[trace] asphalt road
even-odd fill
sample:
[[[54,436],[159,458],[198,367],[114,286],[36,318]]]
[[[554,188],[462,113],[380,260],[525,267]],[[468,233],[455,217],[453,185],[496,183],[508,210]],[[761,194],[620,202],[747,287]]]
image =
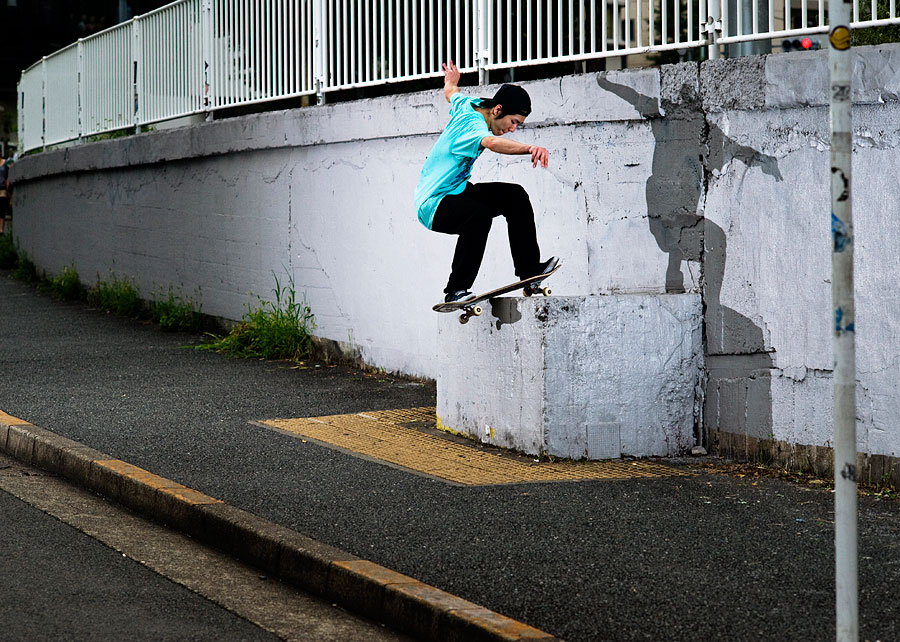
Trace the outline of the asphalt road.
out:
[[[5,548],[0,563],[0,619],[4,624],[0,640],[37,642],[66,640],[195,641],[243,641],[284,640],[288,642],[411,642],[409,638],[263,574],[254,568],[56,476],[5,457],[0,457],[0,540]]]
[[[205,640],[227,640],[237,642],[275,641],[279,638],[145,567],[135,561],[4,491],[0,491],[0,541],[3,547],[0,563],[0,619],[3,623],[0,639],[9,641],[110,640],[158,641]]]
[[[689,477],[459,488],[254,426],[251,422],[266,418],[316,416],[434,404],[434,386],[318,364],[293,369],[279,363],[233,359],[183,348],[197,337],[164,334],[152,326],[111,317],[80,304],[61,304],[0,274],[0,410],[78,441],[568,640],[826,640],[834,638],[832,494],[772,479],[743,479],[702,471]],[[897,503],[860,499],[861,633],[864,640],[900,640],[900,520]]]

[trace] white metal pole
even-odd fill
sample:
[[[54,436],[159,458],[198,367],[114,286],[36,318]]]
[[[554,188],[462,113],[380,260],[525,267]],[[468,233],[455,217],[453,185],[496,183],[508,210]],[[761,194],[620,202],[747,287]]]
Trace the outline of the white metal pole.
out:
[[[314,84],[316,89],[317,101],[318,106],[325,104],[325,80],[324,75],[325,63],[324,59],[325,53],[325,48],[323,28],[322,22],[323,18],[323,0],[313,0],[313,66]]]
[[[85,118],[84,114],[85,102],[85,77],[84,48],[83,41],[80,37],[77,42],[77,116],[78,138],[80,143],[83,139],[85,128]],[[18,123],[24,123],[21,117]]]
[[[211,0],[204,0],[201,6],[201,48],[203,60],[202,65],[202,94],[201,107],[206,113],[206,120],[210,122],[213,118],[213,110],[211,90],[219,88],[213,86],[212,80],[215,71],[213,67],[212,53],[213,49],[213,35],[212,4]]]
[[[41,118],[42,122],[41,129],[41,143],[42,151],[46,151],[46,135],[47,125],[46,125],[48,109],[47,90],[46,56],[42,58],[41,65],[41,82],[42,88],[41,93],[42,99]]]
[[[831,101],[831,215],[833,238],[832,269],[832,293],[835,325],[833,339],[834,362],[835,492],[836,629],[838,642],[858,642],[857,480],[855,324],[853,267],[854,247],[851,188],[852,128],[850,5],[846,0],[829,2]]]
[[[487,85],[489,81],[489,75],[488,70],[484,68],[489,61],[488,50],[489,26],[487,13],[488,9],[488,5],[487,0],[478,0],[478,16],[475,22],[476,26],[476,41],[478,45],[477,61],[479,76],[479,85]]]
[[[709,41],[708,50],[708,57],[711,61],[720,57],[719,45],[717,43],[718,36],[721,32],[723,27],[722,16],[722,6],[719,0],[708,0],[708,17],[706,30]]]
[[[134,102],[133,111],[133,121],[135,133],[139,133],[144,118],[143,105],[142,77],[144,73],[143,66],[143,53],[141,27],[141,23],[137,18],[133,18],[131,34],[132,38],[132,62],[133,84],[133,98]],[[83,61],[81,61],[79,66],[83,69]]]

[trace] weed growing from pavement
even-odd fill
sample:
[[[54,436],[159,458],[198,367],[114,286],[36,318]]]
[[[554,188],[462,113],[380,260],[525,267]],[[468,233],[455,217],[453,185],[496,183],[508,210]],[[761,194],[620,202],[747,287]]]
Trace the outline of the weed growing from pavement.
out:
[[[87,301],[90,306],[121,316],[139,318],[142,312],[142,305],[139,292],[134,283],[127,277],[121,277],[111,274],[108,281],[99,280],[97,284],[88,292]]]
[[[195,304],[193,300],[185,299],[179,290],[176,290],[170,285],[167,292],[160,290],[149,306],[151,319],[158,324],[163,331],[186,331],[197,332],[202,328],[202,306]]]
[[[16,268],[18,261],[18,253],[14,244],[11,233],[7,233],[0,235],[0,269],[12,269]]]
[[[37,284],[40,280],[36,266],[24,250],[17,253],[17,260],[15,268],[12,275],[15,279],[31,284]]]
[[[10,234],[2,234],[0,238],[0,269],[11,269],[13,278],[37,286],[38,290],[49,293],[55,298],[66,301],[85,301],[91,306],[116,315],[134,318],[150,319],[164,331],[176,331],[199,332],[204,324],[200,305],[183,297],[180,290],[170,285],[167,290],[159,289],[153,301],[144,302],[133,281],[127,277],[119,277],[111,273],[108,281],[98,281],[97,285],[89,289],[85,288],[74,265],[66,267],[61,274],[54,276],[41,275],[26,253],[17,249]]]
[[[53,296],[58,299],[66,301],[76,301],[82,299],[84,289],[81,283],[79,275],[74,266],[67,266],[60,275],[49,278],[42,286]]]
[[[282,286],[278,276],[274,274],[276,286],[273,290],[275,301],[267,301],[259,298],[259,306],[254,309],[248,303],[248,311],[241,322],[226,336],[211,335],[212,341],[195,348],[236,356],[300,361],[309,357],[313,348],[311,334],[315,327],[314,317],[309,306],[297,301],[293,280],[291,277],[287,286]]]

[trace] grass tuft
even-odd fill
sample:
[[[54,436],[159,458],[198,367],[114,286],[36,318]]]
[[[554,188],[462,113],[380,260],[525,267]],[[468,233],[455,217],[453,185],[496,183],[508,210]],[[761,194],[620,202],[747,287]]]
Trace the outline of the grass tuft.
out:
[[[16,268],[18,261],[18,254],[10,232],[0,235],[0,269],[12,269]]]
[[[226,336],[211,335],[213,340],[196,348],[235,356],[300,361],[309,357],[313,347],[311,333],[315,328],[314,317],[308,305],[297,301],[292,277],[288,286],[283,286],[275,274],[274,302],[259,298],[259,306],[253,310],[248,304],[248,311],[241,322]]]
[[[88,292],[87,300],[89,305],[120,316],[135,318],[140,317],[142,312],[142,303],[137,289],[134,283],[126,277],[121,277],[111,274],[109,281],[98,281],[97,285]]]
[[[13,278],[30,284],[37,284],[40,280],[36,266],[25,251],[19,251],[18,254],[16,266],[12,274]]]
[[[52,296],[58,299],[66,301],[77,301],[83,299],[83,287],[78,273],[74,266],[67,266],[60,275],[51,278],[47,281],[45,286]]]
[[[195,304],[193,300],[184,298],[179,290],[177,291],[170,286],[167,292],[159,291],[156,298],[150,305],[150,315],[153,321],[157,323],[162,331],[199,331],[202,326],[202,319],[201,306]]]

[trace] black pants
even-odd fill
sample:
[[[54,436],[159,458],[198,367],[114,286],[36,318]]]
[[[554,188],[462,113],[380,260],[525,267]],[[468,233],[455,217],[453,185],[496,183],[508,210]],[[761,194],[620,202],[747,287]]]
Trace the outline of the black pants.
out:
[[[480,268],[493,218],[501,214],[506,218],[511,253],[516,274],[520,280],[535,275],[538,271],[540,255],[535,226],[533,210],[527,193],[519,184],[499,183],[469,183],[461,194],[445,196],[436,210],[432,225],[432,231],[459,235],[453,260],[450,278],[444,292],[448,293],[471,289]]]

